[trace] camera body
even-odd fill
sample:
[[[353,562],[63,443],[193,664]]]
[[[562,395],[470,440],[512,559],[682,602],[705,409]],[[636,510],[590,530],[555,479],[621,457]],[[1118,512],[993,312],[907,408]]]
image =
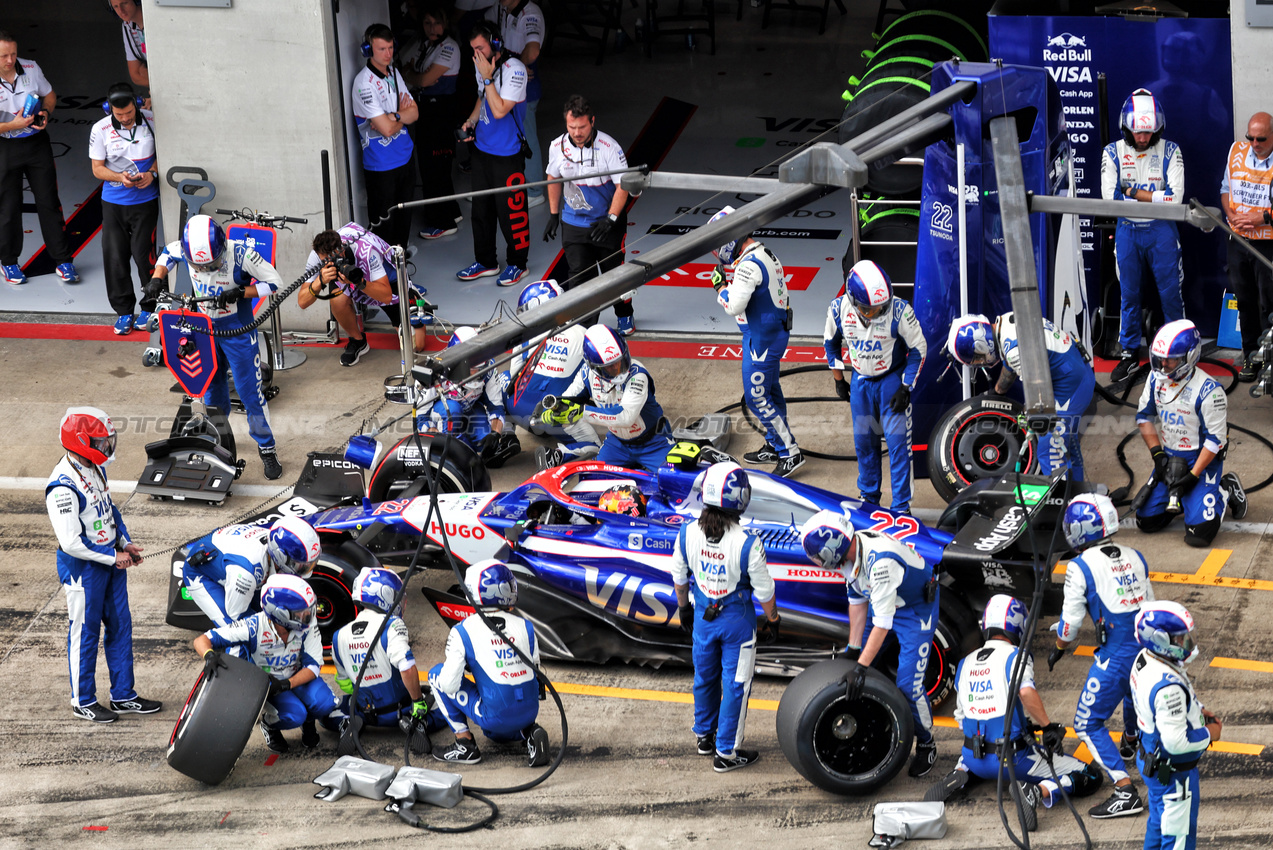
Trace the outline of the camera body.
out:
[[[358,265],[351,249],[346,244],[339,253],[333,255],[327,260],[336,271],[338,276],[343,278],[354,286],[360,289],[365,286],[363,271]]]

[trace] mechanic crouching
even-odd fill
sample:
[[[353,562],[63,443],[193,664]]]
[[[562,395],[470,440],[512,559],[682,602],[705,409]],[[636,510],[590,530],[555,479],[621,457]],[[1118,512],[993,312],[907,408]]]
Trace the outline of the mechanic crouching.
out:
[[[681,627],[692,636],[695,717],[693,726],[699,756],[714,755],[713,768],[718,774],[749,766],[759,759],[758,751],[741,749],[758,635],[753,599],[764,611],[760,637],[770,644],[777,639],[780,619],[765,551],[757,537],[743,530],[738,522],[750,501],[751,490],[746,472],[734,462],[714,464],[705,471],[701,487],[704,507],[698,521],[681,526],[673,552],[672,575],[676,590]],[[692,586],[693,608],[689,605]]]
[[[226,665],[220,653],[234,650],[269,674],[269,691],[260,723],[267,747],[275,753],[287,753],[290,748],[281,731],[302,727],[301,745],[310,750],[320,744],[315,721],[325,718],[338,708],[338,700],[319,675],[323,658],[322,640],[315,622],[316,598],[309,584],[296,575],[274,575],[267,580],[261,591],[261,612],[230,624],[207,631],[193,641],[194,650],[204,659],[204,677],[214,677],[218,668]]]
[[[472,365],[469,379],[458,383],[445,378],[438,384],[439,396],[429,409],[428,414],[416,417],[417,431],[443,433],[456,438],[483,454],[484,460],[497,445],[504,427],[504,413],[501,381],[498,373],[492,371],[478,375],[491,367],[490,361]],[[474,327],[463,326],[456,328],[447,345],[448,350],[476,336],[478,332]]]

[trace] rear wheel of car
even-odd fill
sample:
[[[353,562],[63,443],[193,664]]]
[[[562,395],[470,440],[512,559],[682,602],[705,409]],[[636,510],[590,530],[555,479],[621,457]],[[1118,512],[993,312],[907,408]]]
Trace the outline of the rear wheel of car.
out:
[[[428,494],[428,484],[419,480],[426,475],[436,475],[440,492],[447,493],[486,491],[490,489],[489,475],[477,452],[457,439],[441,435],[418,435],[406,437],[389,450],[373,472],[367,490],[368,497],[373,503],[401,498],[409,492],[413,495]],[[427,465],[421,463],[419,458],[421,449],[425,453]],[[423,487],[413,487],[418,481]]]
[[[897,775],[910,753],[914,736],[913,721],[907,702],[894,684],[878,671],[869,670],[861,696],[852,702],[845,699],[845,686],[857,663],[835,658],[815,665],[798,675],[784,691],[777,713],[777,733],[782,752],[795,769],[813,784],[832,793],[851,795],[869,794]]]
[[[978,396],[957,404],[938,421],[932,433],[927,454],[930,480],[937,493],[948,502],[973,481],[986,478],[995,478],[1013,470],[1025,446],[1023,473],[1032,474],[1037,468],[1036,446],[1018,420],[1024,409],[1017,401],[1001,397]]]
[[[227,665],[210,680],[201,673],[184,705],[171,735],[167,756],[168,765],[187,776],[210,785],[218,784],[228,777],[249,739],[268,692],[268,675],[249,661],[226,655],[222,657]]]

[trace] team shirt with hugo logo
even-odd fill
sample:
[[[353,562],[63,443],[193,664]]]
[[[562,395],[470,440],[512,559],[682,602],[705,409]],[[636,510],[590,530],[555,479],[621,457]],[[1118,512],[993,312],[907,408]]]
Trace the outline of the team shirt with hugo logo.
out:
[[[152,112],[138,108],[134,127],[126,129],[114,127],[111,116],[107,116],[96,123],[90,132],[89,149],[90,159],[104,161],[106,169],[122,173],[133,171],[144,173],[154,168],[156,152]],[[121,205],[133,205],[153,200],[159,197],[158,180],[154,180],[146,188],[137,188],[111,181],[104,182],[101,199],[105,202]]]
[[[388,171],[403,165],[410,160],[414,145],[406,129],[402,127],[391,136],[386,137],[373,127],[370,118],[400,112],[400,95],[410,98],[405,81],[397,68],[390,66],[387,74],[380,74],[369,62],[355,77],[353,85],[353,111],[362,146],[364,169],[368,171]]]
[[[1156,419],[1161,443],[1167,451],[1196,458],[1199,451],[1204,448],[1219,454],[1226,444],[1227,434],[1227,400],[1223,390],[1217,382],[1200,369],[1195,368],[1190,378],[1184,382],[1167,381],[1157,372],[1150,373],[1139,401],[1136,421],[1153,423]]]
[[[477,614],[471,615],[452,628],[447,637],[443,667],[432,680],[435,686],[444,693],[453,696],[460,693],[466,668],[471,672],[482,702],[484,716],[496,716],[511,707],[538,704],[535,669],[540,663],[538,645],[531,625],[521,617],[500,611],[488,611],[486,616],[502,626],[502,633],[494,632]],[[531,660],[533,667],[526,665],[514,650],[514,646]]]
[[[474,72],[481,104],[478,125],[475,129],[475,143],[478,149],[495,156],[510,156],[521,153],[520,136],[524,135],[528,77],[526,67],[521,61],[504,53],[498,66],[492,73],[492,80],[497,93],[503,100],[513,102],[514,106],[503,118],[495,119],[485,98],[485,88],[480,73]]]
[[[339,630],[333,649],[337,683],[343,687],[342,679],[352,683],[369,652],[371,656],[360,684],[360,688],[393,687],[398,671],[410,673],[416,669],[416,662],[411,648],[407,629],[400,617],[392,616],[375,646],[371,647],[371,640],[378,632],[385,615],[366,607],[353,621]]]
[[[1075,640],[1087,614],[1091,614],[1094,620],[1103,620],[1107,639],[1098,654],[1106,647],[1135,644],[1134,620],[1141,607],[1155,599],[1144,557],[1136,550],[1110,543],[1086,549],[1067,564],[1062,615],[1057,632],[1058,639],[1069,642]]]
[[[283,284],[282,278],[274,267],[255,251],[237,240],[228,240],[218,268],[210,272],[199,271],[188,263],[188,271],[196,297],[218,296],[228,290],[255,285],[260,297],[279,291]],[[249,299],[241,299],[234,304],[218,310],[208,302],[199,304],[200,310],[215,320],[223,320],[235,317],[243,324],[252,321],[252,307]],[[185,261],[180,241],[174,241],[165,246],[157,261],[171,272],[180,263]]]
[[[583,419],[592,424],[604,427],[621,440],[634,441],[654,431],[663,417],[663,411],[654,396],[654,382],[649,372],[639,361],[633,360],[627,373],[612,380],[600,377],[590,369],[581,369],[562,396],[568,398],[581,396],[586,393],[594,403],[583,409]]]
[[[731,525],[718,542],[709,541],[697,521],[682,525],[673,551],[672,578],[677,587],[683,587],[693,582],[696,606],[706,606],[723,600],[742,586],[751,588],[754,600],[763,603],[774,598],[775,584],[769,572],[765,550],[757,538],[736,525]]]
[[[899,358],[904,356],[906,360],[902,381],[907,387],[913,387],[926,356],[927,347],[923,332],[911,305],[896,296],[881,314],[868,322],[863,322],[850,297],[846,293],[833,300],[828,311],[824,332],[826,355],[831,368],[844,369],[842,348],[848,352],[848,364],[854,372],[868,378],[880,377],[894,370]]]
[[[757,335],[774,335],[785,332],[786,313],[790,303],[783,268],[776,256],[763,245],[753,242],[735,262],[731,281],[718,292],[717,300],[745,331]]]
[[[591,144],[577,148],[566,132],[550,143],[546,173],[553,178],[563,178],[570,181],[562,184],[564,205],[561,212],[563,222],[578,227],[588,227],[608,215],[616,189],[614,176],[597,176],[603,173],[627,168],[628,164],[625,153],[615,139],[606,133],[597,131]]]
[[[1005,729],[1011,674],[1019,648],[1006,641],[990,640],[982,647],[963,659],[959,664],[956,677],[958,695],[954,709],[954,718],[966,736],[971,737],[980,732],[990,746],[1000,739],[1015,740],[1024,731],[1024,718],[1019,699],[1010,727]],[[1035,688],[1033,658],[1027,654],[1019,688]]]

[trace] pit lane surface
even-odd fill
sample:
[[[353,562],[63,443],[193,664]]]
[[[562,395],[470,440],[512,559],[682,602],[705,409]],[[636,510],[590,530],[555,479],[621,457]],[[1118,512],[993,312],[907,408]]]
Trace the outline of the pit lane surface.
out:
[[[99,727],[71,717],[66,680],[65,605],[53,564],[53,540],[39,489],[23,489],[45,479],[60,455],[55,428],[68,403],[104,406],[121,426],[119,458],[109,471],[116,482],[134,482],[143,465],[145,442],[164,436],[179,397],[166,394],[170,376],[137,366],[141,345],[0,341],[0,361],[9,391],[1,402],[0,511],[0,683],[8,697],[1,708],[0,847],[59,846],[73,841],[101,848],[375,846],[419,837],[372,801],[350,797],[333,804],[314,801],[312,780],[334,761],[334,737],[325,734],[319,751],[270,758],[258,734],[253,736],[232,777],[212,789],[172,771],[163,758],[173,723],[199,669],[188,633],[164,625],[168,557],[162,554],[129,571],[138,691],[166,704],[162,713]],[[838,798],[811,787],[785,762],[777,746],[773,711],[785,681],[756,680],[746,742],[763,753],[759,765],[720,776],[693,749],[688,671],[548,664],[550,678],[562,685],[571,740],[562,769],[533,792],[495,799],[503,812],[489,835],[430,836],[433,847],[468,847],[494,840],[504,846],[633,848],[775,842],[794,847],[866,844],[874,803],[918,798],[931,780],[900,777],[872,798]],[[1215,553],[1183,547],[1180,530],[1151,537],[1125,531],[1120,540],[1143,549],[1153,570],[1177,577],[1155,581],[1158,595],[1187,604],[1198,622],[1203,655],[1192,667],[1201,699],[1225,721],[1224,739],[1258,753],[1212,752],[1203,760],[1201,846],[1267,848],[1273,840],[1273,811],[1263,802],[1273,766],[1262,754],[1270,736],[1268,627],[1273,571],[1267,559],[1273,498],[1261,491],[1244,522],[1222,531]],[[310,363],[280,376],[281,395],[270,405],[287,481],[293,479],[306,450],[336,448],[380,405],[379,382],[397,366],[396,354],[373,351],[353,370],[336,367],[337,350],[312,349]],[[234,495],[221,508],[117,495],[130,530],[151,556],[256,509],[268,484],[249,445],[244,479],[254,495]],[[737,363],[647,360],[669,417],[691,416],[729,404],[739,396]],[[950,807],[946,847],[1007,847],[990,788],[983,786]],[[843,405],[827,403],[794,406],[792,428],[806,448],[849,452],[851,444]],[[1049,675],[1042,661],[1047,639],[1035,639],[1039,687],[1054,719],[1070,722],[1087,666],[1085,658],[1067,658]],[[413,588],[406,616],[421,667],[440,661],[445,634],[441,622]],[[511,785],[529,779],[521,754],[483,746],[486,762],[463,771],[469,785]],[[1083,443],[1090,475],[1118,486],[1124,482],[1113,455],[1123,421],[1110,419]],[[1098,847],[1140,847],[1145,818],[1084,821]],[[1273,469],[1269,449],[1239,434],[1228,463],[1251,484]],[[1034,847],[1082,846],[1077,827],[1064,811],[1043,811]],[[803,481],[854,494],[854,464],[811,461],[797,475]],[[1234,423],[1266,431],[1270,409],[1241,390],[1230,398]],[[788,396],[830,395],[830,380],[820,373],[784,380]],[[956,730],[944,724],[937,729],[940,773],[952,768],[960,742]],[[494,476],[496,488],[512,486],[534,471],[529,450]],[[374,757],[401,765],[397,737],[371,733],[367,741]],[[445,826],[481,816],[479,807],[467,802],[457,811],[428,810],[429,822]],[[540,715],[555,747],[561,742],[557,712],[550,701]],[[941,503],[922,481],[916,507],[934,512]],[[731,446],[735,454],[757,447],[759,438],[742,431]],[[1135,443],[1128,456],[1143,474],[1147,458]],[[74,364],[79,371],[71,382],[49,364]],[[453,578],[431,572],[424,581],[445,588]],[[107,671],[100,662],[99,695],[106,698]],[[1083,811],[1102,796],[1077,802]],[[1117,415],[1103,404],[1099,416]]]

